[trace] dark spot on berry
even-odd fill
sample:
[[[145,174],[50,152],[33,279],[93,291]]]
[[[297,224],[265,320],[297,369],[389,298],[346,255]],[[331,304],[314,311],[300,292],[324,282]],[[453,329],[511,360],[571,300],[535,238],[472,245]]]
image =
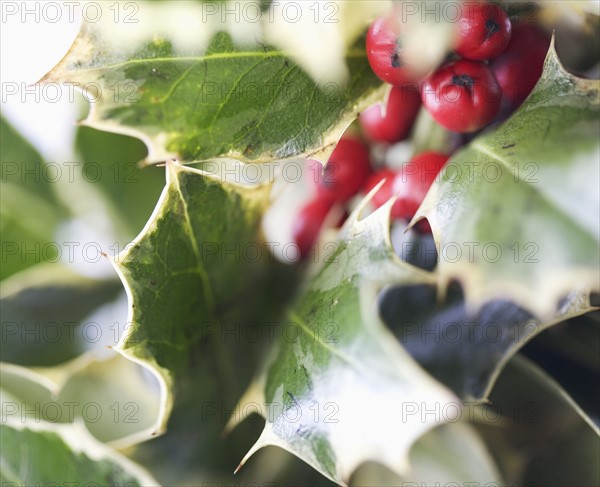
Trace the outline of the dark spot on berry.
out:
[[[510,148],[515,147],[516,144],[514,143],[506,145],[504,145],[502,147],[502,149],[506,149]]]
[[[488,19],[485,24],[486,30],[486,39],[489,39],[492,35],[500,30],[500,27],[496,21],[496,20],[492,19]]]
[[[468,88],[468,89],[472,89],[474,85],[474,79],[469,76],[465,74],[461,74],[463,75],[454,75],[451,82],[455,85]]]
[[[399,55],[398,52],[394,51],[391,56],[391,66],[395,68],[399,68],[402,67],[403,64],[402,63]]]

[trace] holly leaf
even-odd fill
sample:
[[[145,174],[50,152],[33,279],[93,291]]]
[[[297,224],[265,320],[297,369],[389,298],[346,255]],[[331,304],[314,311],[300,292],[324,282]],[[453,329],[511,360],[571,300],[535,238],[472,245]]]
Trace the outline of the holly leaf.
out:
[[[401,473],[409,471],[408,451],[413,442],[436,424],[443,421],[440,416],[422,417],[416,410],[422,407],[443,407],[455,397],[426,373],[414,362],[377,318],[376,294],[384,285],[431,282],[431,276],[403,263],[396,257],[389,241],[389,204],[364,219],[359,219],[364,207],[359,208],[348,220],[337,248],[307,285],[289,314],[290,330],[285,334],[265,371],[249,389],[239,406],[243,410],[251,405],[263,405],[259,410],[266,419],[266,425],[258,441],[243,460],[241,465],[257,450],[268,445],[276,445],[298,456],[328,478],[342,484],[362,462],[371,460],[378,461]]]
[[[490,403],[479,428],[489,444],[494,445],[494,454],[503,468],[507,485],[518,482],[552,486],[569,485],[594,486],[600,482],[600,443],[598,439],[600,430],[564,389],[541,369],[521,355],[516,355],[509,363],[500,376],[490,395]]]
[[[159,408],[158,391],[152,377],[142,375],[142,367],[113,352],[104,357],[97,353],[89,352],[69,362],[52,367],[42,368],[30,368],[0,362],[2,406],[2,421],[27,417],[24,411],[29,411],[35,419],[52,423],[69,423],[82,421],[87,429],[95,438],[116,448],[124,448],[151,438]]]
[[[183,54],[162,36],[130,46],[126,49],[109,49],[112,30],[85,23],[80,34],[64,59],[43,78],[41,82],[69,82],[81,87],[93,86],[95,99],[85,125],[100,129],[134,135],[144,140],[149,148],[148,162],[162,161],[175,156],[187,162],[222,157],[261,162],[282,159],[317,152],[335,143],[360,110],[371,104],[381,83],[372,72],[366,59],[364,44],[359,43],[347,52],[346,59],[350,75],[346,82],[335,82],[319,85],[281,50],[259,43],[235,44],[230,36],[223,32],[215,34],[206,49]]]
[[[2,361],[31,366],[50,366],[75,358],[84,350],[86,344],[94,341],[97,332],[96,323],[87,328],[88,323],[84,321],[95,309],[115,298],[122,290],[120,283],[114,279],[103,280],[87,278],[76,273],[70,268],[58,263],[42,263],[20,272],[3,281],[0,287],[0,313],[2,317],[2,349],[0,355]]]
[[[56,177],[55,170],[47,166],[40,155],[4,118],[0,116],[0,159],[1,179],[0,204],[0,229],[2,233],[3,247],[0,278],[3,279],[17,272],[40,262],[43,257],[49,261],[54,261],[58,255],[54,241],[54,233],[57,225],[67,212],[55,196],[51,181]]]
[[[6,446],[0,455],[0,480],[5,484],[23,485],[74,484],[84,482],[92,482],[98,485],[158,486],[158,482],[141,467],[94,439],[80,423],[62,425],[43,422],[22,422],[18,420],[10,420],[0,424],[0,435],[2,444]]]
[[[537,364],[571,396],[596,425],[600,429],[600,398],[596,389],[589,386],[594,383],[600,372],[600,313],[596,311],[567,321],[558,326],[544,332],[525,347],[522,353]]]
[[[511,300],[543,318],[553,313],[559,300],[575,289],[599,290],[600,197],[598,185],[600,144],[597,136],[600,130],[600,81],[579,79],[565,72],[551,46],[541,79],[528,99],[514,115],[498,129],[477,139],[454,156],[431,189],[415,218],[428,217],[441,252],[437,273],[441,284],[456,278],[463,286],[468,304],[474,307],[492,299]]]
[[[463,294],[454,285],[447,290],[445,301],[440,301],[439,290],[434,286],[419,285],[393,288],[382,294],[380,313],[400,342],[419,363],[438,380],[450,388],[461,398],[471,401],[485,400],[499,374],[508,361],[527,343],[544,331],[572,317],[581,315],[593,308],[586,293],[574,292],[565,299],[559,309],[545,319],[537,318],[527,311],[511,302],[500,300],[488,301],[476,310],[470,309],[465,303]]]
[[[480,484],[495,482],[500,485],[504,484],[493,459],[488,452],[485,444],[471,425],[462,422],[444,424],[433,429],[417,440],[410,451],[411,471],[406,475],[401,477],[377,464],[371,463],[359,468],[352,478],[351,485],[376,485],[380,487],[395,487],[401,485],[444,485],[453,484],[457,485]]]
[[[251,187],[223,181],[195,169],[170,162],[167,166],[167,183],[152,217],[145,228],[129,247],[115,259],[115,267],[125,286],[129,300],[128,326],[115,349],[126,357],[145,366],[158,378],[161,388],[161,409],[155,432],[163,432],[173,404],[174,385],[179,380],[181,394],[185,393],[197,381],[198,373],[190,372],[203,365],[213,347],[222,347],[223,342],[219,339],[220,325],[233,311],[250,307],[254,301],[248,289],[261,289],[258,283],[264,269],[266,250],[261,247],[259,236],[261,217],[268,204],[270,185]],[[220,352],[218,359],[227,361],[225,354]]]
[[[145,225],[156,203],[164,185],[164,170],[159,167],[142,167],[140,161],[144,159],[147,153],[145,146],[140,140],[122,135],[95,130],[81,125],[76,132],[75,146],[82,159],[82,171],[85,180],[99,189],[99,196],[103,199],[112,222],[123,242],[128,243]]]

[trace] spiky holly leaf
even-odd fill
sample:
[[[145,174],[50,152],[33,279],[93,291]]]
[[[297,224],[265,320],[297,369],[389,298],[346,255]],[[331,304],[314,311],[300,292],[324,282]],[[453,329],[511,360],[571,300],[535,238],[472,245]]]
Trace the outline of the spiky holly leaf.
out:
[[[141,367],[119,355],[111,352],[107,356],[100,353],[88,352],[71,361],[53,367],[33,368],[4,363],[0,363],[0,376],[2,383],[0,394],[3,403],[2,420],[22,419],[25,411],[30,411],[40,420],[58,424],[82,421],[95,438],[116,448],[127,447],[150,438],[158,415],[158,395],[155,381],[151,377],[143,375]]]
[[[210,334],[219,332],[218,326],[231,310],[243,307],[249,288],[259,288],[257,281],[264,268],[266,251],[258,243],[261,218],[268,203],[270,186],[249,187],[222,181],[195,169],[170,162],[167,166],[167,183],[152,217],[142,232],[126,250],[116,258],[115,265],[128,293],[130,308],[127,328],[115,350],[149,368],[158,377],[162,392],[161,413],[156,426],[157,432],[163,431],[173,404],[173,387],[177,378],[182,378],[206,359],[202,355],[211,344]],[[215,344],[223,345],[215,336]]]
[[[600,149],[600,81],[575,78],[563,69],[552,46],[547,57],[542,77],[531,95],[513,117],[496,130],[477,139],[454,157],[433,186],[416,217],[428,217],[440,249],[438,276],[443,284],[454,278],[463,284],[468,303],[478,305],[490,299],[512,300],[536,314],[546,317],[556,309],[558,301],[574,289],[599,287],[600,195],[598,186]]]
[[[481,417],[479,429],[493,447],[495,456],[502,466],[507,484],[522,482],[537,485],[559,486],[563,485],[594,486],[600,482],[600,455],[599,428],[570,395],[542,369],[519,354],[513,357],[499,378],[491,393],[488,409]]]
[[[0,457],[0,480],[7,485],[33,485],[94,483],[96,485],[124,485],[149,487],[159,485],[155,479],[141,467],[94,439],[80,423],[63,425],[32,421],[10,420],[0,424],[0,436],[3,447]]]
[[[268,445],[276,445],[295,454],[330,479],[342,484],[362,462],[372,460],[381,462],[401,473],[409,471],[408,452],[413,442],[433,426],[444,421],[441,410],[455,400],[453,395],[421,369],[402,348],[377,318],[376,294],[384,285],[431,282],[432,277],[403,263],[396,257],[389,241],[389,204],[362,220],[358,219],[364,209],[360,208],[349,218],[337,248],[317,274],[309,282],[289,314],[290,325],[266,371],[253,385],[239,403],[242,410],[249,404],[262,404],[261,413],[266,417],[266,425],[261,436],[242,463],[257,450]],[[422,417],[424,407],[441,413]]]
[[[437,287],[420,285],[399,287],[385,291],[381,299],[381,314],[401,343],[421,365],[437,379],[449,387],[462,398],[471,401],[485,400],[497,377],[510,358],[528,342],[545,330],[572,317],[581,315],[593,308],[587,293],[573,292],[556,311],[545,319],[540,319],[511,302],[499,300],[484,303],[479,309],[473,310],[466,306],[462,295],[456,286],[451,286],[446,294],[446,300],[440,301]]]
[[[491,483],[503,484],[501,476],[484,443],[472,426],[463,422],[442,424],[428,432],[415,443],[411,449],[410,456],[411,469],[407,476],[401,477],[375,463],[366,464],[353,475],[351,485],[376,485],[380,487],[395,487],[401,485],[473,485]]]
[[[224,32],[216,33],[207,47],[198,46],[190,53],[176,49],[168,39],[157,37],[149,42],[152,32],[138,40],[130,39],[126,48],[110,49],[112,30],[101,25],[85,24],[66,57],[40,82],[70,82],[82,87],[92,87],[95,101],[85,124],[96,128],[124,133],[142,138],[149,147],[148,161],[157,162],[175,156],[185,161],[205,160],[225,156],[246,161],[267,161],[318,152],[336,141],[358,112],[369,105],[381,84],[369,67],[363,42],[346,52],[349,79],[319,85],[283,51],[259,42],[235,44],[230,36]],[[210,32],[208,25],[199,27]],[[196,9],[189,15],[198,15]]]

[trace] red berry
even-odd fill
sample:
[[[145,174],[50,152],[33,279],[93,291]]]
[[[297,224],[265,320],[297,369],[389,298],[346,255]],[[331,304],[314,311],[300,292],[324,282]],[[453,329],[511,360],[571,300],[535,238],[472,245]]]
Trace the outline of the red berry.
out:
[[[399,44],[399,36],[398,21],[392,16],[384,16],[375,20],[371,25],[367,32],[366,43],[367,57],[370,65],[374,73],[383,81],[396,86],[401,86],[414,81],[409,70],[401,58],[401,48]]]
[[[544,31],[532,24],[514,24],[512,38],[507,48],[502,55],[492,61],[490,67],[496,78],[502,90],[504,99],[515,107],[521,104],[528,96],[541,76],[545,59],[550,45],[550,39]]]
[[[352,137],[343,137],[338,143],[331,156],[324,170],[322,165],[317,161],[310,161],[309,174],[316,186],[318,195],[327,197],[337,202],[345,202],[354,196],[361,188],[370,173],[370,161],[368,149],[360,139]]]
[[[491,70],[484,63],[466,60],[460,60],[447,63],[423,81],[421,94],[424,106],[438,123],[449,130],[457,132],[473,132],[482,128],[493,120],[500,107],[501,99],[501,90]]]
[[[401,88],[393,87],[391,91],[385,107],[385,114],[382,114],[382,106],[378,104],[370,107],[359,115],[359,120],[364,134],[370,139],[374,141],[386,143],[394,143],[405,139],[409,134],[420,107],[421,103],[420,95],[416,87],[411,87]]]
[[[447,155],[436,152],[424,152],[413,157],[411,162],[404,164],[400,170],[383,169],[376,172],[369,178],[364,188],[365,193],[370,192],[381,180],[386,179],[378,192],[373,196],[372,201],[377,208],[385,204],[394,194],[397,198],[392,208],[391,213],[392,218],[410,220],[414,215],[421,204],[430,187],[448,159]]]
[[[394,179],[393,184],[393,192],[396,196],[397,200],[392,210],[392,216],[396,218],[402,218],[408,220],[412,219],[425,197],[430,187],[449,158],[444,154],[436,152],[424,152],[413,157],[410,163],[405,163]]]
[[[334,204],[332,199],[325,197],[316,197],[302,208],[293,223],[292,230],[292,234],[294,241],[298,247],[301,259],[306,257],[317,240],[321,231],[323,225]]]
[[[494,58],[502,53],[509,44],[511,37],[511,22],[507,14],[498,6],[490,3],[480,2],[464,2],[461,8],[461,15],[458,21],[456,52],[465,58],[473,60],[485,60]]]

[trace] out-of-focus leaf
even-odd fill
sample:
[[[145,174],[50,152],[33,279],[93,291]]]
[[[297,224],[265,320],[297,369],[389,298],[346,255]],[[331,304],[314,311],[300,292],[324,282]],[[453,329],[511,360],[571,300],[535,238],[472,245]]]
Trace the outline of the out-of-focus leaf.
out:
[[[498,471],[483,442],[472,427],[462,422],[443,424],[431,430],[415,442],[410,452],[410,460],[411,468],[409,473],[402,477],[374,463],[367,464],[357,470],[350,483],[351,486],[377,485],[379,487],[395,487],[399,485],[460,485],[497,483],[501,486],[502,480]]]
[[[110,213],[111,220],[118,230],[122,238],[126,239],[126,243],[139,233],[150,216],[164,185],[164,169],[155,167],[141,167],[139,163],[146,156],[147,150],[142,142],[134,138],[112,133],[99,131],[83,126],[78,129],[75,144],[83,162],[82,171],[89,184],[93,184],[104,198]]]
[[[2,380],[3,408],[3,422],[8,418],[24,420],[29,417],[52,423],[68,423],[82,420],[90,432],[99,440],[120,448],[150,439],[159,410],[159,389],[152,377],[143,375],[141,367],[119,355],[99,357],[91,351],[70,362],[49,368],[27,368],[10,364],[2,363],[0,369]]]
[[[557,487],[563,485],[592,486],[600,485],[600,442],[598,436],[599,430],[585,413],[560,385],[534,364],[518,354],[509,363],[500,376],[490,395],[490,403],[482,416],[483,420],[479,427],[504,472],[506,484],[517,483]]]
[[[39,153],[2,117],[0,117],[0,160],[1,176],[0,207],[0,232],[2,236],[2,260],[0,264],[0,280],[44,260],[54,261],[59,253],[53,238],[56,226],[66,213],[64,209],[53,193],[52,183],[57,177],[56,169],[46,165]]]
[[[38,264],[15,275],[2,282],[0,289],[0,314],[2,323],[1,354],[2,361],[31,366],[45,366],[54,365],[76,357],[85,349],[84,345],[95,340],[100,324],[83,322],[85,318],[99,306],[113,299],[123,290],[118,280],[98,280],[86,278],[57,263]]]
[[[0,424],[1,442],[3,446],[0,456],[0,480],[7,485],[35,485],[93,483],[97,485],[122,485],[150,487],[159,485],[143,468],[94,439],[80,423],[61,425],[42,422],[25,422],[11,420]]]
[[[528,344],[523,350],[523,354],[544,369],[546,373],[559,383],[600,429],[600,388],[591,386],[597,383],[600,376],[600,313],[596,311],[580,317],[574,318],[542,333]]]
[[[580,315],[592,309],[588,295],[573,293],[552,316],[545,320],[538,319],[522,308],[513,303],[501,300],[488,302],[476,310],[470,310],[465,304],[463,296],[457,287],[451,286],[444,301],[439,300],[436,286],[421,285],[387,289],[380,298],[380,311],[384,320],[390,327],[401,343],[422,366],[461,397],[468,400],[480,400],[485,399],[498,375],[510,358],[530,340],[547,329],[571,317]]]

